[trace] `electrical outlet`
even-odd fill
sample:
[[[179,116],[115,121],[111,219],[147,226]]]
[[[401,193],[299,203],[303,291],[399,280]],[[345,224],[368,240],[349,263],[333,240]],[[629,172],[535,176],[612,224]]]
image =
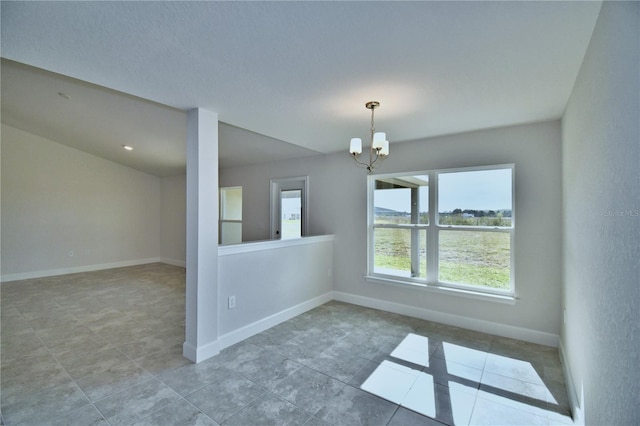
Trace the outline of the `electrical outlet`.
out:
[[[228,309],[234,309],[236,306],[236,297],[234,296],[230,296],[228,299]]]

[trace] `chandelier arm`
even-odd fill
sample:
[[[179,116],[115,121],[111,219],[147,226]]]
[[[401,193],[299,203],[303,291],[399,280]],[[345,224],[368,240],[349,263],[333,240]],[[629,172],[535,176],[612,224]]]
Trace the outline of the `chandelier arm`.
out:
[[[373,169],[373,163],[377,160],[378,154],[376,151],[376,157],[377,158],[373,159],[373,150],[374,152],[373,146],[375,129],[374,124],[374,114],[376,106],[375,105],[371,105],[371,131],[370,144],[371,142],[369,153],[369,168],[368,166],[370,173]]]
[[[367,169],[369,173],[372,173],[374,169],[373,164],[377,161],[378,157],[377,155],[376,158],[376,159],[371,162],[371,161],[368,163],[360,161],[357,159],[357,155],[354,155],[352,154],[355,163],[362,166]]]
[[[358,164],[368,167],[369,165],[368,163],[364,162],[358,160],[357,155],[353,155],[352,153],[354,161]]]
[[[375,150],[375,158],[372,159],[372,161],[370,161],[370,165],[373,170],[373,165],[377,162],[380,157],[378,150]],[[370,151],[374,151],[373,149]]]

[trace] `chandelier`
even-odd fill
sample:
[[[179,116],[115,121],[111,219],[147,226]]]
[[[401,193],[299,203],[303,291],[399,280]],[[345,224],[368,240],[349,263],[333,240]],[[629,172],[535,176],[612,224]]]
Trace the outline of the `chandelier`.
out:
[[[367,162],[360,161],[359,157],[362,152],[362,140],[359,138],[352,138],[350,144],[350,153],[357,164],[365,167],[369,173],[373,172],[375,163],[379,160],[382,161],[385,157],[389,155],[389,143],[386,139],[386,134],[383,132],[375,132],[374,121],[374,112],[381,104],[377,101],[370,101],[365,104],[366,108],[371,110],[371,146],[369,152],[369,161]]]

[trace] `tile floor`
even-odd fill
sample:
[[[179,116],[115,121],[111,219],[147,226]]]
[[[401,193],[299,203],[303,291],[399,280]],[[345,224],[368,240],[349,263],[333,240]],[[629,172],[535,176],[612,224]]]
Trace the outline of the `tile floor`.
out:
[[[218,356],[196,365],[181,357],[181,346],[184,339],[184,269],[162,264],[149,265],[7,283],[1,286],[1,417],[5,425],[259,425],[425,425],[464,424],[493,425],[572,424],[560,363],[556,349],[468,331],[453,327],[338,302],[330,302],[222,351]]]

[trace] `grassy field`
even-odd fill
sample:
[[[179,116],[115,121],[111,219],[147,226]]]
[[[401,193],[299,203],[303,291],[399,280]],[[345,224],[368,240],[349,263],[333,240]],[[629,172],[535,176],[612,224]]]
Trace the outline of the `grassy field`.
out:
[[[508,289],[510,280],[510,235],[506,233],[490,232],[442,230],[439,236],[439,281],[477,285],[501,289]],[[411,266],[410,247],[411,231],[407,229],[400,229],[378,228],[375,234],[376,241],[375,248],[375,267],[393,269],[410,273]],[[422,229],[419,233],[420,247],[420,269],[418,277],[426,279],[426,231]]]
[[[300,219],[296,220],[282,220],[281,239],[296,238],[301,237],[301,220]]]

